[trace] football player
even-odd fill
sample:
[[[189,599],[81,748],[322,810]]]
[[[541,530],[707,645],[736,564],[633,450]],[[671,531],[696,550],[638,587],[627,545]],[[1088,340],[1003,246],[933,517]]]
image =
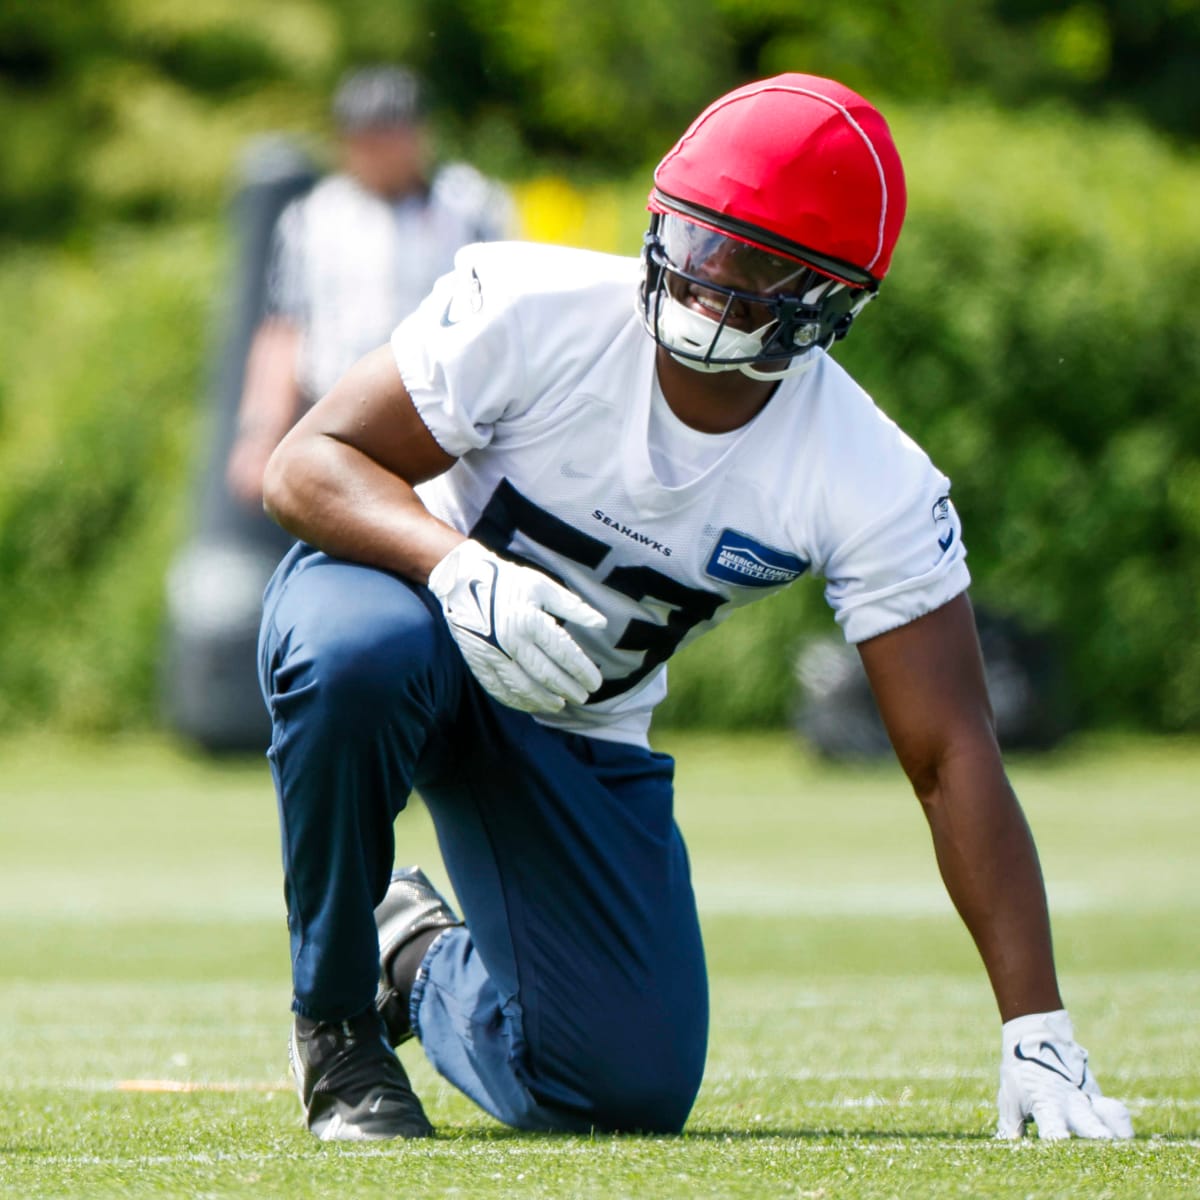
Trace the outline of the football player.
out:
[[[884,118],[862,96],[831,80],[791,73],[744,86],[712,103],[656,168],[641,261],[545,245],[472,245],[386,344],[356,364],[289,434],[267,465],[267,508],[298,540],[266,593],[259,671],[275,727],[270,756],[278,791],[294,982],[291,1061],[309,1128],[326,1140],[426,1136],[432,1130],[392,1047],[414,1035],[439,1073],[501,1121],[521,1129],[679,1131],[701,1083],[708,1019],[705,965],[684,843],[672,813],[672,759],[649,748],[648,729],[670,656],[741,607],[808,574],[821,575],[834,616],[861,654],[897,753],[925,810],[946,887],[979,948],[1003,1021],[999,1132],[1015,1137],[1032,1118],[1043,1138],[1131,1136],[1126,1109],[1100,1093],[1057,989],[1045,895],[1034,845],[997,750],[970,603],[963,540],[946,478],[828,355],[884,281],[906,210],[903,169]],[[415,787],[429,807],[462,920],[415,867],[393,871],[393,823]]]

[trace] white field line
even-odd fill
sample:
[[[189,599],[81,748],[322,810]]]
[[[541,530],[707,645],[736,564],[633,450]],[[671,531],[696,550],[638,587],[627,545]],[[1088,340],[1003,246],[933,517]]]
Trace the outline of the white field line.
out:
[[[784,1082],[857,1083],[881,1081],[910,1082],[914,1080],[939,1081],[990,1079],[995,1072],[978,1069],[958,1069],[950,1067],[929,1067],[923,1068],[884,1070],[812,1070],[803,1068],[786,1070],[748,1068],[736,1070],[711,1070],[705,1074],[705,1084],[726,1083],[752,1083],[756,1081]]]
[[[715,1073],[705,1079],[706,1090],[721,1092],[723,1084],[753,1082],[757,1080],[860,1084],[896,1083],[901,1086],[897,1096],[881,1095],[873,1090],[864,1095],[798,1101],[800,1107],[815,1109],[917,1108],[954,1106],[971,1108],[990,1107],[992,1097],[980,1094],[980,1098],[913,1097],[909,1088],[914,1081],[952,1081],[990,1086],[994,1071],[954,1071],[947,1068],[888,1072],[769,1072]],[[68,1091],[93,1093],[113,1091],[128,1093],[195,1094],[199,1093],[281,1095],[291,1096],[294,1090],[288,1081],[193,1081],[141,1079],[113,1081],[74,1081],[56,1086]],[[1186,1112],[1200,1112],[1200,1097],[1153,1097],[1124,1095],[1119,1089],[1120,1073],[1109,1072],[1106,1077],[1118,1083],[1105,1090],[1121,1099],[1133,1113],[1165,1109]]]
[[[875,1082],[950,1081],[993,1080],[998,1075],[995,1069],[944,1066],[865,1070],[812,1070],[803,1068],[788,1070],[760,1068],[714,1069],[705,1073],[705,1084],[764,1081],[779,1082]],[[1103,1075],[1104,1081],[1143,1080],[1150,1075],[1155,1079],[1179,1079],[1195,1081],[1196,1069],[1183,1066],[1163,1066],[1150,1071],[1125,1071],[1106,1068]],[[1111,1085],[1104,1090],[1116,1092]]]
[[[232,1093],[243,1092],[272,1093],[291,1090],[290,1085],[259,1082],[212,1081],[189,1081],[162,1079],[128,1079],[118,1081],[113,1087],[120,1092],[154,1093],[183,1093],[206,1092]]]
[[[864,1070],[768,1069],[764,1068],[712,1069],[705,1074],[705,1088],[761,1082],[876,1084],[896,1083],[902,1086],[916,1082],[992,1082],[996,1074],[992,1068],[959,1068],[944,1066]],[[44,1088],[81,1092],[171,1093],[226,1093],[291,1094],[295,1088],[288,1079],[268,1080],[72,1079],[9,1077],[0,1075],[0,1086],[7,1091],[20,1091]],[[1120,1095],[1117,1083],[1123,1080],[1145,1080],[1148,1073],[1116,1070],[1105,1070],[1106,1091]],[[1155,1079],[1195,1080],[1195,1071],[1179,1067],[1160,1067],[1152,1072]],[[1200,1099],[1165,1098],[1136,1101],[1148,1104],[1200,1107]]]
[[[261,1163],[265,1164],[285,1159],[294,1159],[294,1152],[192,1152],[173,1155],[150,1155],[142,1157],[83,1155],[38,1155],[38,1164],[59,1167],[79,1167],[98,1166],[120,1169],[155,1167],[183,1164],[206,1165]]]
[[[801,1101],[801,1107],[818,1109],[825,1108],[858,1109],[891,1108],[932,1108],[943,1109],[947,1107],[991,1108],[991,1100],[973,1100],[962,1098],[952,1100],[936,1097],[914,1097],[902,1094],[896,1097],[887,1097],[872,1093],[865,1096],[853,1097],[841,1097],[827,1101]],[[1200,1099],[1192,1098],[1120,1097],[1133,1114],[1147,1110],[1166,1109],[1185,1111],[1200,1111]]]
[[[194,1152],[140,1156],[52,1155],[38,1157],[39,1166],[77,1168],[93,1166],[124,1170],[182,1165],[265,1164],[282,1161],[295,1162],[295,1150],[283,1149],[272,1152]],[[420,1146],[422,1158],[447,1155],[513,1159],[535,1159],[592,1154],[616,1141],[605,1135],[585,1142],[566,1137],[561,1141],[551,1138],[478,1143],[449,1136]],[[804,1157],[820,1154],[845,1155],[849,1149],[867,1149],[876,1144],[897,1152],[904,1144],[903,1135],[864,1138],[856,1134],[841,1138],[814,1140],[786,1135],[746,1139],[731,1133],[725,1140],[738,1146],[739,1154],[749,1157],[778,1153],[781,1144],[803,1142]],[[1053,1148],[1041,1147],[1037,1138],[1011,1140],[947,1137],[932,1142],[961,1149],[968,1145],[983,1153],[1053,1152]],[[1096,1142],[1097,1149],[1117,1145],[1142,1155],[1200,1148],[1200,1139],[1172,1140],[1154,1138],[1127,1143]],[[392,1144],[348,1144],[355,1156],[398,1158],[412,1147]],[[687,1146],[687,1133],[677,1140],[680,1146]],[[932,1143],[924,1140],[921,1153]],[[651,1140],[673,1142],[672,1137]]]

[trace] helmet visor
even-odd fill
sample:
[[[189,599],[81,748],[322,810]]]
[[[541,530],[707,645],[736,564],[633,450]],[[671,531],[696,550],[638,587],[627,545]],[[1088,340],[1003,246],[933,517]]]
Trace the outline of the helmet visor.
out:
[[[658,232],[668,262],[674,267],[696,278],[719,287],[759,296],[801,295],[811,287],[813,275],[826,284],[829,278],[816,272],[808,264],[772,253],[671,214],[664,214],[661,219]]]

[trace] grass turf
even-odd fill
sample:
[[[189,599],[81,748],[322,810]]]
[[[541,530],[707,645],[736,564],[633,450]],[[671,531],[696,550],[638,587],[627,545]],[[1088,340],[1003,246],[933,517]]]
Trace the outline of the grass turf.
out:
[[[262,762],[205,762],[158,741],[84,746],[37,740],[0,746],[0,1046],[0,1194],[15,1196],[225,1196],[814,1197],[1087,1197],[1091,1200],[1200,1196],[1200,963],[1197,959],[1200,743],[1097,743],[1046,759],[1014,762],[1011,772],[1037,834],[1050,887],[1061,976],[1078,1029],[1105,1089],[1131,1103],[1139,1138],[1125,1145],[1001,1143],[991,1139],[998,1030],[989,990],[971,944],[941,891],[919,810],[894,766],[855,771],[815,763],[785,737],[677,737],[679,814],[689,839],[712,969],[713,1023],[706,1079],[686,1134],[678,1138],[529,1136],[502,1129],[434,1075],[411,1044],[403,1056],[441,1136],[429,1143],[323,1147],[303,1131],[284,1067],[289,987],[271,782]],[[443,880],[426,815],[416,806],[397,826],[404,855]]]

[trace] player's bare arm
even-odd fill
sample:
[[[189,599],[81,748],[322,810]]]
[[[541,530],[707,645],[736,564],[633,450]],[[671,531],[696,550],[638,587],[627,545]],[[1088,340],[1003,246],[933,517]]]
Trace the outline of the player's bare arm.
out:
[[[456,461],[439,446],[416,411],[387,345],[365,356],[291,430],[269,460],[264,478],[264,505],[272,517],[295,536],[338,557],[381,567],[424,583],[433,567],[465,537],[430,514],[414,492],[414,486],[447,470]]]
[[[964,594],[916,621],[863,643],[859,650],[894,747],[929,820],[939,868],[951,898],[975,940],[986,967],[1003,1019],[1062,1008],[1055,975],[1045,893],[1034,842],[1004,770],[998,749],[971,607]]]

